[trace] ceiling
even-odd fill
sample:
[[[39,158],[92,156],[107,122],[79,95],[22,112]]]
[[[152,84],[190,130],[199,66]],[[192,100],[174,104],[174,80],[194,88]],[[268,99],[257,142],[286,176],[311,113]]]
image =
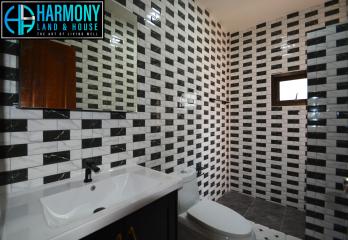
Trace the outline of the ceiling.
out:
[[[294,11],[305,9],[314,6],[319,5],[324,3],[324,0],[198,0],[201,4],[201,6],[206,8],[224,27],[226,30],[231,32],[246,29],[260,23],[270,20],[276,19]]]

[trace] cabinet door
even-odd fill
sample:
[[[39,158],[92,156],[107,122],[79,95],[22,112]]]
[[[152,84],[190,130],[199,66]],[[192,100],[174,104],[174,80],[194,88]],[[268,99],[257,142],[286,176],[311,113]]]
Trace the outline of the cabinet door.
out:
[[[126,218],[125,224],[128,237],[129,240],[177,240],[177,196],[176,192],[170,194],[167,196],[138,211]]]
[[[72,47],[59,43],[47,40],[22,40],[20,47],[20,84],[19,105],[23,108],[40,108],[63,109],[76,109],[76,68],[75,51]]]
[[[177,192],[173,192],[166,196],[137,211],[130,215],[86,237],[81,240],[177,240]]]
[[[125,230],[124,220],[120,220],[107,226],[102,229],[98,230],[98,231],[91,234],[86,237],[85,237],[80,240],[128,240]]]

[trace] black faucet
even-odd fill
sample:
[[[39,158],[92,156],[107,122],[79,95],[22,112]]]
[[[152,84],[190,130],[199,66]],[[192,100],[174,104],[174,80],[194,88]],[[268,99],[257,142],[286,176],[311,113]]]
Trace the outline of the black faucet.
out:
[[[87,183],[92,182],[92,171],[96,173],[100,171],[100,170],[99,166],[98,168],[96,162],[92,161],[86,161],[85,164],[85,177],[84,182]]]

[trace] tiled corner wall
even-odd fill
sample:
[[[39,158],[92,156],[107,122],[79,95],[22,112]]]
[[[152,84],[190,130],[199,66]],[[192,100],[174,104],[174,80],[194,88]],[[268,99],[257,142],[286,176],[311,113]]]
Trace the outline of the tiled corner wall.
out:
[[[121,111],[132,112],[136,111],[136,88],[137,50],[136,30],[135,21],[131,21],[125,17],[121,15],[123,8],[107,9],[105,9],[104,25],[105,31],[103,41],[93,41],[83,40],[79,41],[71,40],[65,40],[65,43],[75,48],[76,54],[76,105],[77,109],[96,111],[100,110],[111,111]]]
[[[330,0],[321,6],[317,6],[303,11],[291,13],[282,18],[260,24],[244,31],[229,34],[229,66],[230,76],[228,82],[230,101],[229,133],[230,137],[229,149],[230,153],[229,172],[231,189],[289,206],[304,209],[305,185],[306,137],[307,111],[305,106],[271,107],[271,75],[274,74],[300,70],[306,70],[306,32],[329,25],[336,24],[347,19],[346,0]]]
[[[227,37],[221,27],[205,10],[200,8],[194,1],[174,0],[163,1],[157,0],[118,0],[121,4],[138,16],[138,88],[137,95],[138,113],[121,113],[36,110],[21,110],[11,105],[17,102],[18,97],[16,87],[18,80],[18,44],[1,40],[0,49],[1,53],[0,80],[1,91],[0,124],[0,183],[2,191],[15,191],[68,178],[80,173],[84,159],[93,158],[100,163],[103,171],[129,163],[136,163],[151,168],[169,173],[176,169],[201,163],[205,169],[199,179],[201,195],[214,199],[220,197],[227,188],[226,161],[226,105],[220,101],[213,102],[208,99],[224,99],[228,96],[226,92],[227,58]],[[148,18],[155,11],[160,13],[160,21],[150,22]]]
[[[306,209],[306,239],[314,240],[325,239],[348,240],[348,195],[343,193],[343,179],[348,177],[348,23],[332,26],[308,34],[308,84],[309,88],[308,111],[308,143]]]

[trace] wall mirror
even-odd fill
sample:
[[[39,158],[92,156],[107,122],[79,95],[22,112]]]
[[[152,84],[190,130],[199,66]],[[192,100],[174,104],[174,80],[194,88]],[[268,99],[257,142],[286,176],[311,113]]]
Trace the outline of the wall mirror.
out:
[[[104,40],[63,40],[58,43],[68,46],[75,51],[75,55],[76,87],[76,106],[75,108],[68,104],[61,106],[49,104],[45,101],[40,105],[25,105],[20,102],[20,107],[27,108],[43,108],[100,111],[116,111],[135,112],[137,109],[136,98],[137,94],[137,17],[121,5],[113,0],[106,0],[104,4],[105,13],[104,20]],[[20,63],[24,74],[27,70],[27,65]],[[41,68],[41,72],[47,72],[40,67],[40,63],[36,63],[36,69]],[[21,74],[21,82],[29,82],[23,81],[23,74]],[[52,85],[45,83],[45,88]],[[24,54],[21,49],[21,59]],[[49,51],[42,50],[48,55]],[[20,90],[20,99],[23,94]],[[47,77],[41,77],[41,79],[47,79]],[[26,93],[32,96],[32,93]],[[29,59],[28,54],[25,56]],[[59,89],[59,86],[54,87]],[[30,88],[35,90],[35,87]]]

